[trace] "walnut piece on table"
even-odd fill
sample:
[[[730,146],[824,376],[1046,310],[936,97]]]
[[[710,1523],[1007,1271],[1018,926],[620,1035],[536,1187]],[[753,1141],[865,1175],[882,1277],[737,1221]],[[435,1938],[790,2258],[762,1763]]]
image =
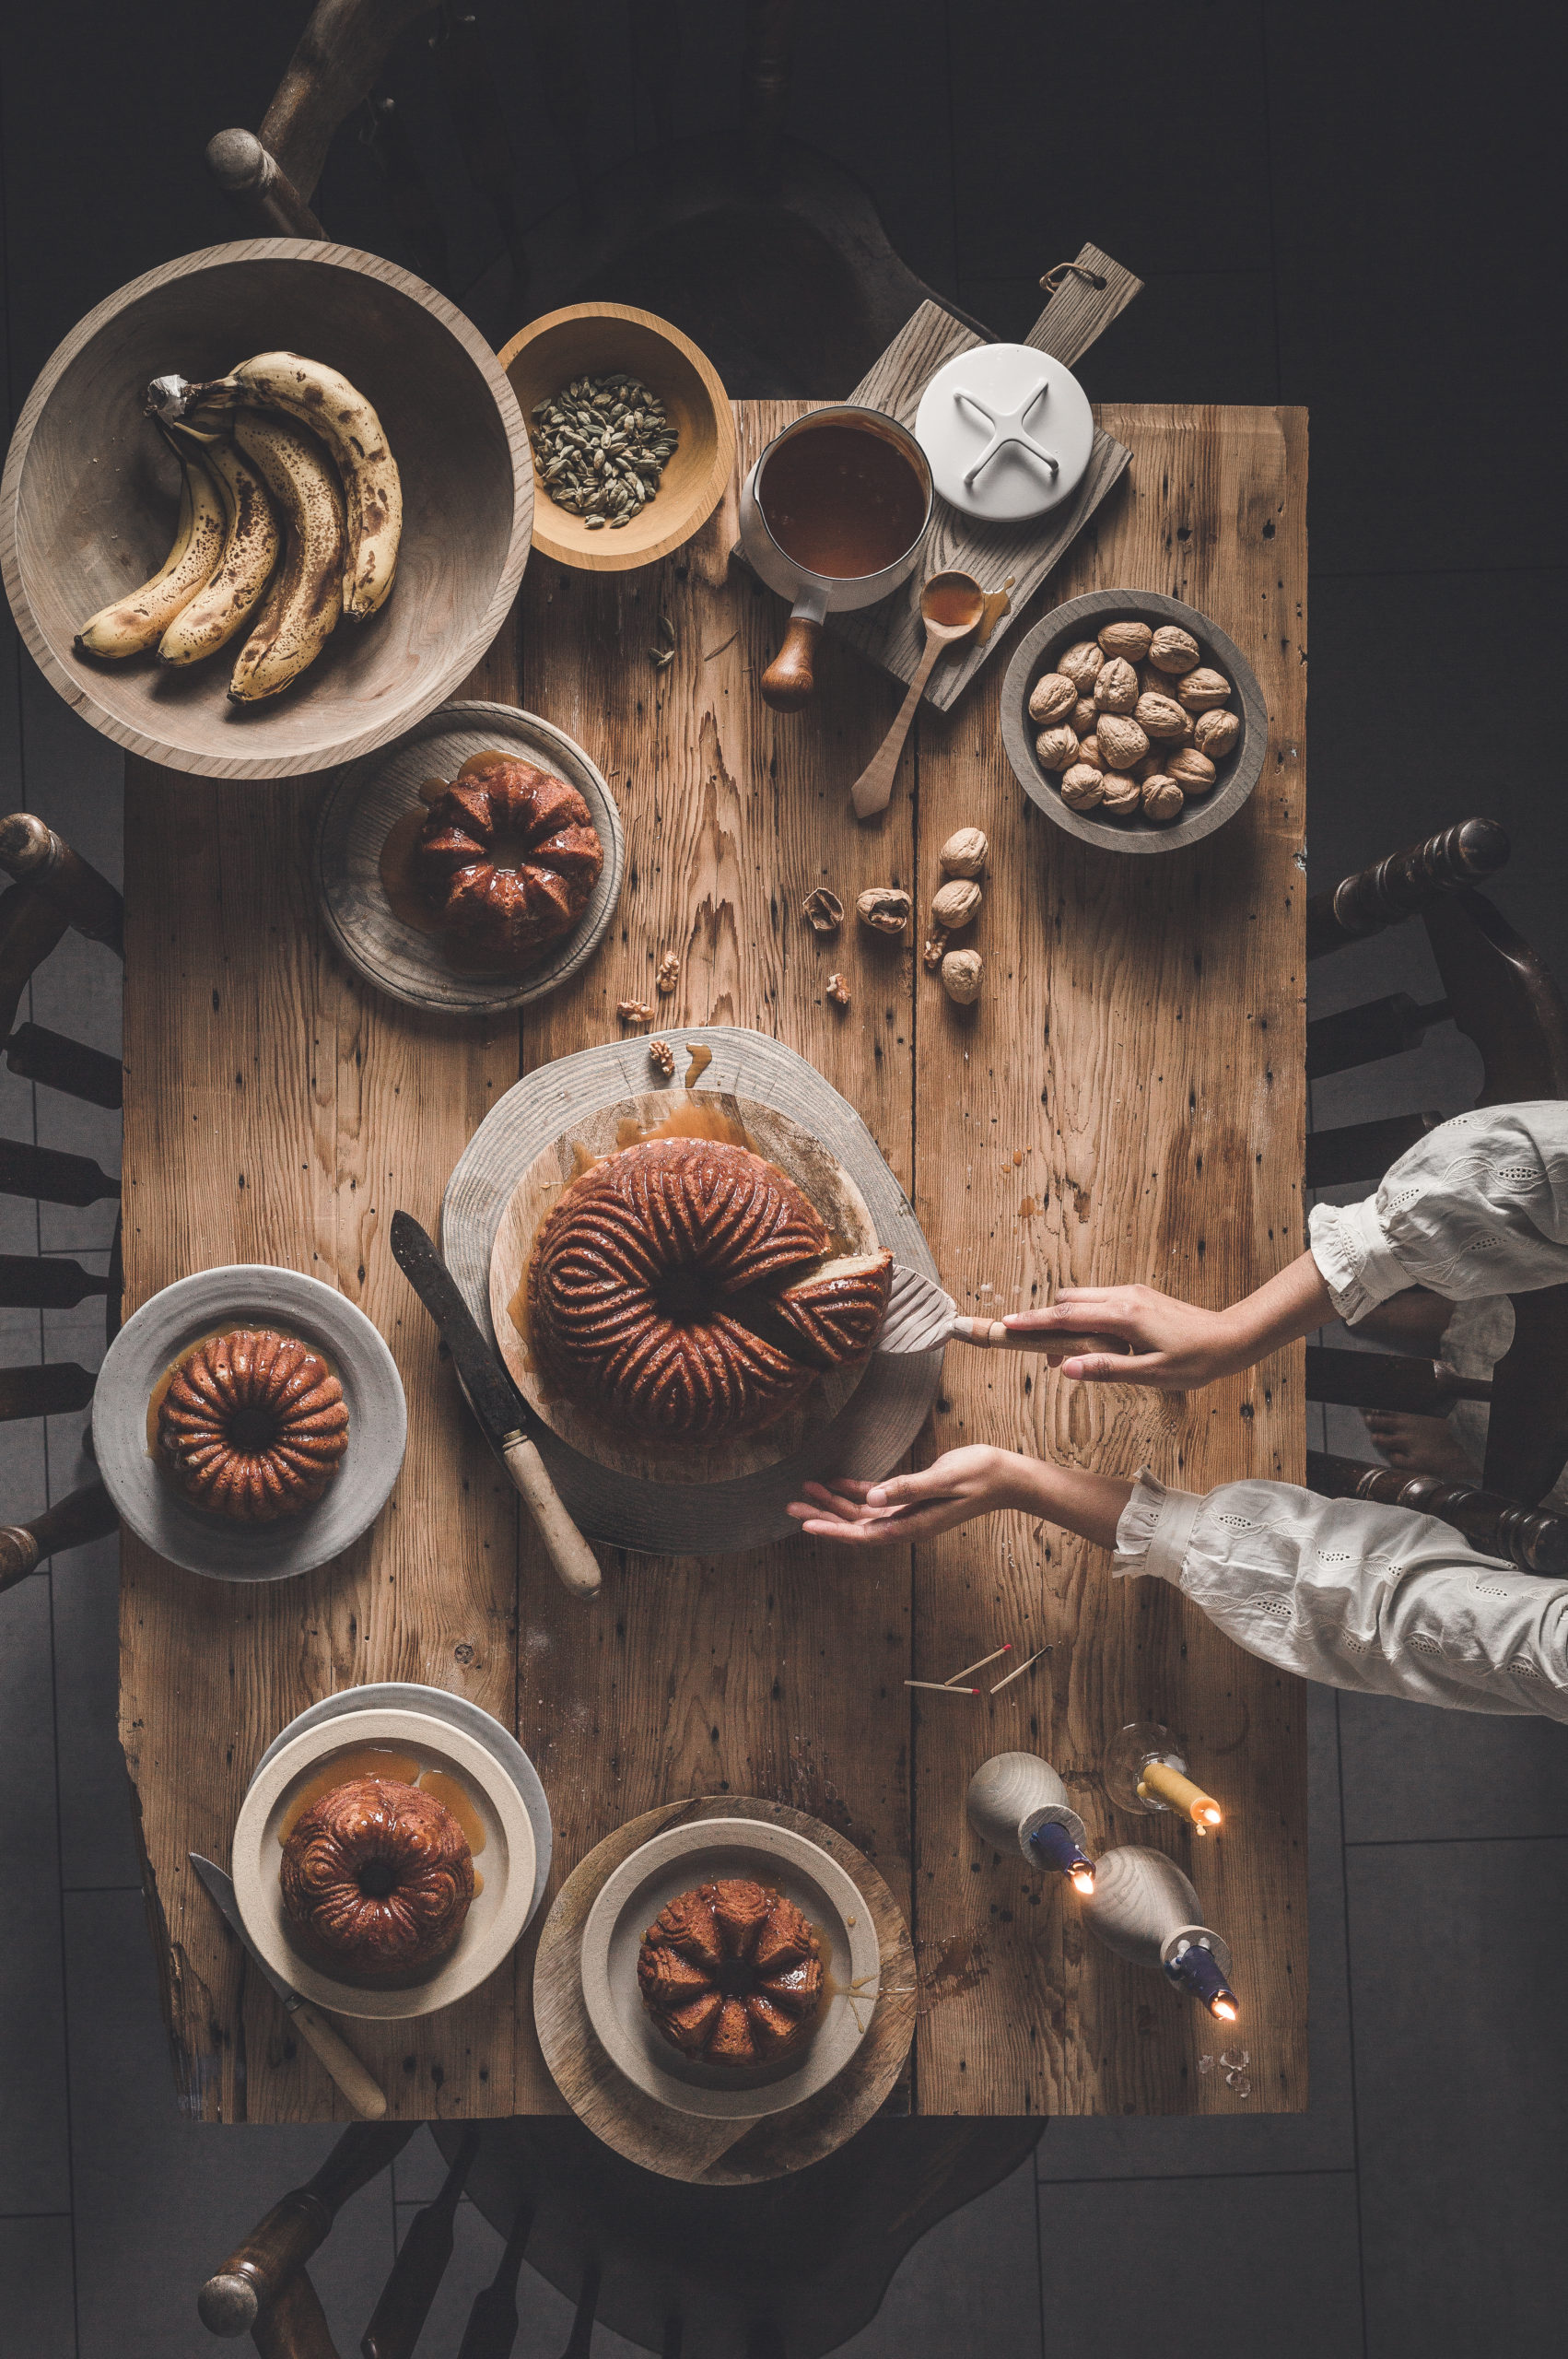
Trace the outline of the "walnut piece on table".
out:
[[[666,1078],[673,1075],[675,1065],[674,1050],[669,1042],[661,1038],[653,1038],[649,1042],[649,1054],[653,1064]]]
[[[680,958],[673,951],[664,953],[660,961],[656,976],[656,990],[661,996],[668,996],[674,992],[679,983],[681,969]]]
[[[825,989],[826,997],[844,1009],[848,1009],[851,1003],[851,994],[847,980],[841,972],[835,971],[829,976]]]
[[[623,1000],[617,1003],[615,1012],[618,1020],[626,1024],[644,1023],[652,1020],[656,1011],[651,1003],[632,1000]]]

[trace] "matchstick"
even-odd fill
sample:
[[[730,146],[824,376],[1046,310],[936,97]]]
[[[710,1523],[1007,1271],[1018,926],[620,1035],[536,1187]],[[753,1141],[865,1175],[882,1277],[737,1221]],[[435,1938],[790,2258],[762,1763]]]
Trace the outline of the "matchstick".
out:
[[[992,1686],[989,1692],[993,1696],[1020,1677],[1048,1649],[1043,1647]]]
[[[904,1684],[907,1688],[915,1688],[933,1692],[977,1696],[981,1693],[979,1687],[957,1687],[949,1683],[940,1683],[907,1678]]]
[[[965,1679],[979,1669],[987,1666],[1012,1650],[1012,1642],[1008,1642],[990,1654],[953,1675],[942,1684],[952,1686]]]

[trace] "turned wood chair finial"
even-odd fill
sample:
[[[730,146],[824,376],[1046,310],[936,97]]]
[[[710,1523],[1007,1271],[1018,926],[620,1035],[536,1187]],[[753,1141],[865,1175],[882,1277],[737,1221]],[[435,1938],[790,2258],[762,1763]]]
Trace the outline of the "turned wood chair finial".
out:
[[[1310,898],[1306,916],[1307,955],[1310,959],[1352,941],[1365,939],[1432,907],[1444,894],[1474,886],[1501,869],[1510,858],[1509,839],[1500,824],[1483,817],[1472,816],[1341,880],[1331,891]]]

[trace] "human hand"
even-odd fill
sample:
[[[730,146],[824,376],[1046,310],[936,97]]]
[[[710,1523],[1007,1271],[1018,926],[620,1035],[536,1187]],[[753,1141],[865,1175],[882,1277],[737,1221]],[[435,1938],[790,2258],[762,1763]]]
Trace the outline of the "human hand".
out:
[[[1248,1355],[1227,1313],[1206,1310],[1143,1285],[1063,1289],[1051,1308],[1007,1315],[1003,1322],[1010,1332],[1039,1336],[1046,1357],[1071,1379],[1137,1384],[1174,1391],[1197,1388],[1247,1364]],[[1073,1353],[1071,1339],[1074,1331],[1115,1337],[1131,1347],[1129,1354]]]
[[[1033,1465],[1013,1453],[984,1446],[967,1446],[945,1453],[925,1470],[874,1485],[847,1479],[829,1485],[806,1484],[807,1499],[790,1503],[788,1510],[807,1535],[862,1545],[902,1543],[926,1539],[978,1516],[1021,1503]]]

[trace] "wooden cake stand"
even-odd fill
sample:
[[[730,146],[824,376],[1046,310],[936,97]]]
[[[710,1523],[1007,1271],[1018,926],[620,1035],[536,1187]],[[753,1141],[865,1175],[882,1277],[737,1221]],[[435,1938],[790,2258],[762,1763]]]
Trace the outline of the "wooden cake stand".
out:
[[[561,2093],[590,2130],[628,2160],[667,2177],[706,2185],[742,2185],[780,2177],[824,2159],[856,2133],[887,2099],[898,2079],[914,2036],[917,1978],[908,1928],[894,1896],[874,1866],[837,1831],[788,1805],[723,1794],[670,1804],[634,1819],[591,1850],[561,1888],[543,1930],[532,1977],[535,2022],[544,2060]],[[650,1838],[673,1825],[745,1818],[795,1831],[827,1853],[850,1876],[872,1918],[881,1951],[879,1992],[868,2030],[849,2061],[832,2082],[795,2107],[758,2119],[726,2119],[673,2111],[643,2093],[614,2066],[593,2031],[583,1999],[580,1963],[582,1931],[594,1903],[613,1871]]]
[[[662,1091],[652,1090],[646,1038],[613,1042],[556,1061],[522,1078],[487,1114],[453,1171],[442,1203],[442,1254],[484,1333],[497,1342],[490,1302],[496,1243],[523,1176],[563,1140],[598,1140],[594,1119],[602,1109],[676,1107],[706,1101],[771,1109],[819,1143],[825,1165],[841,1168],[868,1213],[875,1238],[901,1264],[938,1275],[918,1221],[858,1112],[802,1058],[768,1036],[740,1027],[708,1026],[673,1032],[679,1069]],[[804,1482],[845,1475],[875,1481],[892,1470],[913,1441],[935,1402],[943,1358],[941,1350],[908,1356],[873,1355],[837,1413],[811,1428],[776,1464],[751,1463],[718,1481],[653,1481],[608,1462],[550,1430],[536,1437],[554,1482],[570,1514],[588,1537],[638,1552],[714,1556],[794,1536],[786,1508]]]

